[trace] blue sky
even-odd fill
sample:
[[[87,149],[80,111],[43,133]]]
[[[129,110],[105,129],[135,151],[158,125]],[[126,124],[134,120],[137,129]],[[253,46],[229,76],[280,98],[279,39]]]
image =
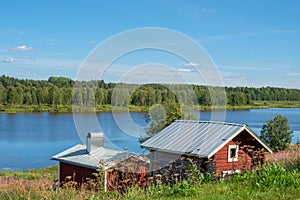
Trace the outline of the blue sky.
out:
[[[0,23],[0,74],[21,78],[36,79],[46,79],[50,76],[63,76],[75,78],[81,64],[91,51],[101,42],[114,35],[126,30],[145,27],[160,27],[176,30],[192,38],[202,45],[216,64],[222,76],[224,84],[230,86],[248,86],[252,87],[271,86],[293,88],[300,88],[300,15],[298,10],[300,6],[300,1],[294,0],[280,0],[276,1],[266,0],[237,1],[232,0],[222,1],[213,0],[179,1],[104,1],[91,0],[63,1],[54,0],[48,1],[27,1],[5,0],[1,2]],[[167,63],[178,69],[184,69],[186,64],[181,60],[153,52],[146,51],[117,60],[114,70],[122,72],[124,66],[147,63],[148,62]],[[107,76],[107,81],[115,81],[112,77]]]

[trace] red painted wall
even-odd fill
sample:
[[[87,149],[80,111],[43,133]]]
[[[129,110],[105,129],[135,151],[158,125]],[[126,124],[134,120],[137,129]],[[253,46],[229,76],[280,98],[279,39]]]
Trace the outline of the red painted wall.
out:
[[[135,164],[135,168],[132,173],[126,171],[119,171],[113,168],[110,168],[107,172],[107,191],[112,191],[116,189],[120,185],[125,187],[122,188],[128,188],[126,187],[131,185],[129,184],[132,183],[137,184],[142,187],[146,186],[148,181],[147,170],[148,172],[148,164],[142,162],[142,164],[136,163]],[[80,184],[86,182],[86,178],[91,178],[91,179],[95,178],[94,173],[98,173],[97,170],[92,169],[78,166],[66,163],[61,162],[59,163],[60,167],[60,184],[62,184],[66,181],[66,177],[70,176],[71,177],[70,181],[74,181]],[[129,179],[130,177],[130,183],[124,183],[122,182]],[[133,163],[132,159],[131,161],[131,165]],[[117,177],[115,176],[118,175]]]
[[[71,176],[71,180],[74,181],[75,181],[80,184],[86,181],[86,178],[95,178],[93,174],[93,173],[97,173],[97,170],[87,168],[73,165],[71,164],[61,162],[59,163],[60,167],[60,183],[62,183],[65,181],[67,176]]]
[[[248,171],[251,170],[251,166],[252,158],[239,147],[241,147],[245,145],[250,145],[255,147],[255,149],[261,148],[262,150],[263,146],[260,143],[255,140],[247,131],[243,131],[216,153],[214,157],[216,170],[216,176],[220,176],[222,173],[222,171],[237,170],[244,170]],[[237,142],[239,145],[238,157],[238,161],[232,162],[228,162],[228,146],[231,145],[235,145]]]
[[[215,162],[216,172],[216,176],[220,176],[221,175],[223,171],[235,170],[239,170],[244,169],[248,171],[250,170],[251,164],[251,159],[244,151],[239,148],[238,155],[238,161],[228,162],[228,147],[229,145],[233,145],[236,144],[232,141],[231,141],[227,144],[215,154]]]

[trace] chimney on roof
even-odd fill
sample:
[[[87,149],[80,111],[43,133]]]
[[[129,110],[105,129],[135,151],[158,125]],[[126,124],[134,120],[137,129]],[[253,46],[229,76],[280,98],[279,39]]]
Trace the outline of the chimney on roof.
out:
[[[104,147],[104,140],[103,133],[99,132],[97,133],[93,133],[89,132],[87,135],[86,142],[86,146],[88,153],[91,153],[101,147]]]

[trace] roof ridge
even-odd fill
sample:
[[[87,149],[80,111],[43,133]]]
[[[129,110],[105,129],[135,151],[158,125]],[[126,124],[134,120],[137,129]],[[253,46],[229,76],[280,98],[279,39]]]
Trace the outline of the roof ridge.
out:
[[[192,123],[206,123],[221,124],[231,125],[238,126],[244,126],[248,124],[242,124],[230,122],[222,121],[216,121],[200,120],[176,120],[177,122]]]
[[[105,147],[101,146],[102,147],[99,147],[90,154],[92,154],[99,151],[103,149],[104,150],[115,151],[116,152],[123,153],[127,153],[127,151],[123,150],[125,151],[110,148]]]

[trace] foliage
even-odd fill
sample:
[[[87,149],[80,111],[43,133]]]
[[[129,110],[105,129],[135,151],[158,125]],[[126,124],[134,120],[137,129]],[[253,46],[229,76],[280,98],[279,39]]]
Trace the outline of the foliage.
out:
[[[54,179],[57,177],[57,173],[58,167],[56,166],[49,166],[51,167],[44,168],[37,170],[16,171],[8,171],[0,172],[0,176],[5,177],[10,177],[18,179],[42,179],[40,178]]]
[[[262,190],[265,190],[271,187],[273,187],[280,188],[280,187],[284,188],[295,187],[295,189],[300,189],[299,187],[300,183],[300,174],[298,170],[299,169],[291,169],[289,170],[285,168],[281,165],[274,163],[268,163],[261,169],[256,170],[249,173],[245,173],[241,175],[237,175],[234,180],[242,182],[247,181],[248,185],[250,182],[250,184],[253,188],[257,188],[257,187]]]
[[[106,83],[102,80],[96,81],[74,81],[68,78],[62,77],[51,77],[47,80],[26,80],[9,77],[4,75],[0,77],[0,105],[11,106],[69,106],[73,105],[82,106],[100,106],[104,105],[125,106],[132,105],[137,106],[150,107],[155,104],[166,105],[199,105],[203,107],[208,108],[213,105],[218,106],[222,106],[226,105],[223,99],[217,97],[223,96],[223,88],[207,86],[191,85],[192,90],[187,90],[187,85],[179,84],[174,85],[172,84],[168,85],[150,84],[142,85],[118,83]],[[227,106],[260,106],[264,107],[267,101],[285,101],[285,106],[288,106],[288,102],[300,101],[300,90],[296,89],[291,89],[267,87],[261,88],[235,87],[224,87],[227,96]],[[112,98],[113,91],[118,94]],[[259,101],[263,104],[253,104]]]
[[[185,109],[184,106],[183,106],[178,103],[167,101],[160,105],[157,104],[151,107],[149,113],[147,112],[145,115],[145,121],[151,124],[146,128],[146,133],[147,133],[149,137],[143,138],[140,139],[140,143],[145,141],[150,137],[157,133],[167,126],[171,124],[173,122],[178,119],[182,119],[197,120],[198,118],[194,111],[191,109]]]
[[[182,199],[242,199],[300,199],[300,173],[299,169],[294,168],[286,169],[283,165],[271,163],[252,172],[239,175],[227,180],[216,180],[203,182],[191,181],[186,180],[178,183],[175,187],[171,187],[167,185],[150,186],[146,189],[141,188],[134,186],[130,187],[127,192],[121,195],[115,192],[109,192],[105,193],[93,190],[89,190],[87,187],[75,188],[52,188],[52,179],[28,179],[17,179],[10,183],[6,181],[0,183],[0,199],[86,199],[92,200],[113,199],[167,199],[171,200]],[[45,171],[36,170],[36,174],[40,173],[42,175]],[[0,176],[0,181],[2,180],[2,176]]]
[[[267,123],[263,125],[262,129],[261,130],[261,136],[262,140],[266,142],[267,146],[268,145],[276,152],[280,150],[286,150],[291,141],[291,138],[293,131],[291,131],[288,122],[287,118],[279,114],[278,114],[272,119],[267,121]]]
[[[151,136],[156,133],[163,129],[165,127],[167,115],[166,111],[165,111],[163,106],[156,104],[150,108],[149,113],[147,112],[144,116],[147,123],[151,122],[151,123],[146,129],[147,134],[150,136]]]

